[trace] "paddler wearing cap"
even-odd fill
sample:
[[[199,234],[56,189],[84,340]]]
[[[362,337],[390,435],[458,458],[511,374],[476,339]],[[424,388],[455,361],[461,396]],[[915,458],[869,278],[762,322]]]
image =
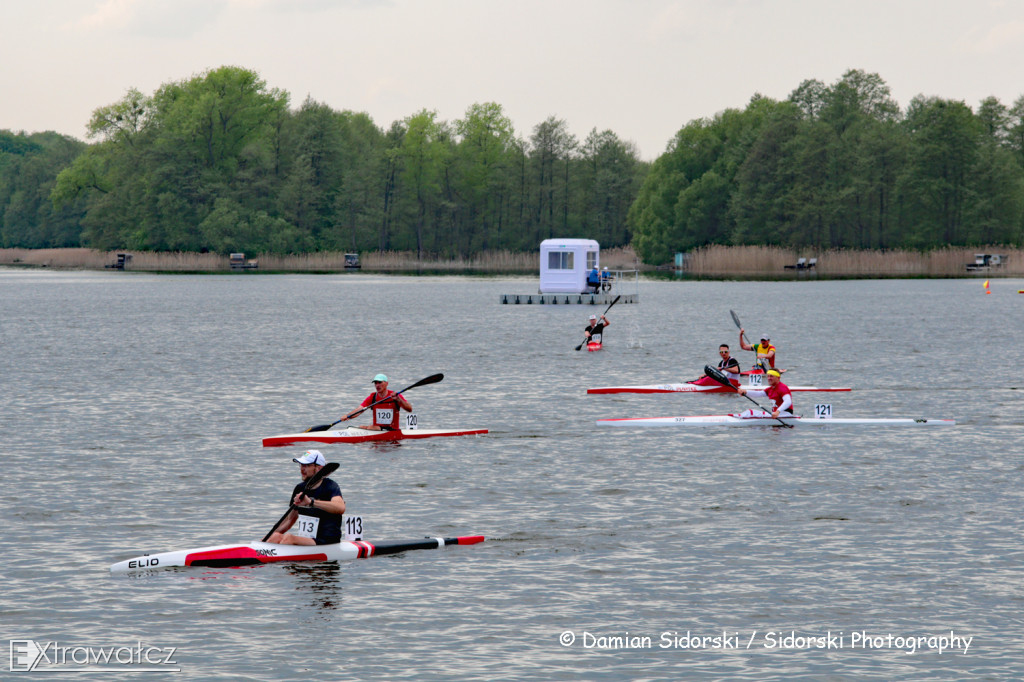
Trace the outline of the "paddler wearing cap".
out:
[[[789,388],[781,382],[781,373],[777,370],[770,368],[767,372],[768,387],[763,389],[754,389],[738,388],[737,393],[752,397],[768,397],[774,404],[771,416],[776,419],[781,415],[786,416],[793,416],[793,406],[792,395]],[[744,418],[761,417],[765,416],[765,411],[749,409],[738,415]]]
[[[591,313],[588,320],[588,325],[585,329],[585,337],[588,342],[601,343],[604,328],[611,325],[603,314],[599,317]]]
[[[339,485],[330,478],[323,478],[310,491],[304,492],[306,482],[326,464],[324,456],[317,450],[308,450],[300,457],[292,460],[300,465],[301,482],[295,486],[291,498],[292,509],[266,541],[277,544],[310,545],[333,544],[341,541],[341,525],[346,506]]]
[[[762,334],[759,344],[751,345],[745,341],[744,329],[740,328],[740,346],[742,350],[754,351],[757,355],[755,362],[754,369],[766,370],[775,368],[776,349],[770,342],[768,334]]]
[[[346,421],[362,412],[364,408],[376,403],[372,408],[373,416],[373,423],[368,426],[357,427],[369,430],[400,430],[399,421],[399,413],[401,408],[411,413],[413,405],[401,394],[388,390],[388,377],[383,374],[376,374],[372,381],[376,390],[360,403],[358,407],[339,421]]]

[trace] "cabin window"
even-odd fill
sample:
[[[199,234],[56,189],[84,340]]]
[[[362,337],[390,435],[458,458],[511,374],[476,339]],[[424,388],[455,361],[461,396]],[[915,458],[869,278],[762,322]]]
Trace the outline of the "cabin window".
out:
[[[597,267],[597,260],[598,252],[594,251],[587,251],[586,255],[587,257],[587,271]]]
[[[549,251],[548,266],[548,270],[574,270],[574,252],[570,251]]]

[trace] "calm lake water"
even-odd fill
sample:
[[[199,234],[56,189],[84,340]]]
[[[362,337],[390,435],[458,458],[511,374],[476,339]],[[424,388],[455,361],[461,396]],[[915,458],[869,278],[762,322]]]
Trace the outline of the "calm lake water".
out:
[[[733,680],[1019,679],[1024,676],[1024,560],[1022,526],[1024,312],[1024,280],[992,280],[992,295],[977,281],[641,282],[639,304],[613,307],[603,353],[574,352],[591,306],[500,306],[499,294],[535,292],[536,279],[239,275],[189,276],[0,269],[0,428],[4,449],[1,621],[6,638],[67,647],[175,647],[176,679]],[[335,420],[365,398],[377,371],[389,374],[395,389],[441,371],[445,381],[408,392],[423,428],[488,427],[487,436],[324,447],[351,512],[364,516],[367,540],[484,534],[485,544],[333,564],[166,570],[135,577],[112,577],[109,565],[137,554],[259,539],[284,511],[303,447],[263,449],[260,438]],[[588,387],[695,379],[723,341],[738,346],[729,310],[737,311],[751,338],[770,333],[790,383],[854,387],[850,394],[796,394],[798,412],[829,401],[837,415],[956,418],[953,428],[705,429],[615,429],[595,426],[596,418],[738,412],[750,403],[729,395],[585,395]],[[138,672],[108,672],[104,679],[150,679]]]

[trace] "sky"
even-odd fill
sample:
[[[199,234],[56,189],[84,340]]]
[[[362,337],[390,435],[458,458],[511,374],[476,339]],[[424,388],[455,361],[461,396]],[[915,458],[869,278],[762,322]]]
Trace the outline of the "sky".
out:
[[[224,65],[253,69],[269,86],[288,93],[293,109],[309,98],[338,110],[366,112],[381,129],[427,108],[448,122],[463,118],[473,103],[496,102],[511,120],[518,136],[528,140],[535,127],[550,117],[563,120],[581,143],[592,130],[609,131],[635,144],[644,160],[657,159],[680,127],[730,108],[743,109],[755,93],[783,100],[805,80],[816,79],[830,86],[852,68],[880,75],[902,109],[918,94],[962,101],[975,110],[982,99],[993,95],[1008,107],[1024,94],[1024,0],[0,0],[3,34],[0,44],[0,129],[29,132],[54,131],[86,140],[86,126],[94,110],[119,101],[131,87],[149,95],[165,83],[182,81]]]

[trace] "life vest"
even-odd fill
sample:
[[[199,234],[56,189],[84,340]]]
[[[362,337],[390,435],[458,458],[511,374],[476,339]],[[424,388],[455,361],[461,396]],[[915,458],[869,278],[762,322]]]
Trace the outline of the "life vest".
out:
[[[767,346],[759,343],[753,347],[753,351],[758,354],[764,353],[765,354],[776,350],[774,346],[769,343]],[[769,369],[775,369],[775,364],[776,356],[774,355],[769,358],[768,357]],[[765,359],[759,357],[755,361],[755,367],[761,367]]]
[[[394,430],[399,429],[399,411],[400,407],[396,398],[395,400],[385,400],[372,408],[373,414],[373,424],[377,426],[384,426]],[[373,393],[368,398],[366,402],[369,404],[382,399],[377,396],[377,393]],[[397,395],[394,391],[388,390],[387,397],[393,397]]]

